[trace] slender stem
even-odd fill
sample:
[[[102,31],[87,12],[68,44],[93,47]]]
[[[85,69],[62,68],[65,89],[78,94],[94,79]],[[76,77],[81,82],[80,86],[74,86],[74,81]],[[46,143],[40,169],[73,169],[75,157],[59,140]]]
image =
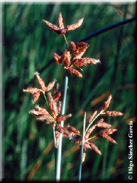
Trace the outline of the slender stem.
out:
[[[109,25],[94,32],[84,37],[76,42],[77,43],[78,42],[85,41],[102,33],[117,27],[131,22],[137,19],[136,15],[135,17],[133,17],[128,19],[122,20],[124,21],[117,22],[113,24]]]
[[[78,177],[78,181],[81,181],[82,169],[82,162],[83,152],[84,138],[85,131],[86,117],[86,112],[85,112],[83,124],[83,135],[82,139],[81,152],[80,156],[79,169]]]
[[[61,163],[62,149],[62,132],[60,135],[60,139],[59,146],[57,150],[57,154],[56,159],[57,160],[56,163],[56,181],[60,181],[61,169]],[[62,107],[62,115],[66,114],[65,113],[66,103],[67,92],[68,80],[68,73],[66,70],[65,75],[64,86],[64,90],[63,100]],[[61,121],[61,125],[63,128],[64,124],[64,121]]]
[[[65,35],[63,35],[64,39],[65,39],[66,45],[69,45],[67,39]]]

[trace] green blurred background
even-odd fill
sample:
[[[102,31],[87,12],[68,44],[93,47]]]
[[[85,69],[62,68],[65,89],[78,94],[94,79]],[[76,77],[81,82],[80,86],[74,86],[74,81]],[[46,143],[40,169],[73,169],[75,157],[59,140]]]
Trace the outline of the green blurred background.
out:
[[[62,12],[65,26],[77,22],[81,17],[85,17],[82,25],[79,29],[67,33],[67,37],[68,41],[76,41],[97,30],[109,25],[135,16],[135,3],[64,3],[65,4],[57,3],[13,3],[9,4],[3,3],[3,64],[3,95],[4,99],[3,110],[3,165],[5,179],[16,180],[55,180],[54,152],[52,130],[51,126],[36,120],[34,116],[27,113],[30,109],[34,108],[34,104],[31,103],[32,95],[27,93],[22,92],[23,88],[38,86],[34,76],[35,71],[40,71],[40,75],[48,85],[55,77],[60,85],[61,90],[63,87],[65,70],[59,65],[56,65],[51,54],[55,52],[59,54],[66,48],[64,40],[62,36],[55,33],[42,22],[42,18],[57,25],[59,12]],[[103,139],[98,139],[95,143],[104,155],[100,156],[93,151],[87,149],[87,154],[85,163],[83,163],[82,180],[128,180],[128,168],[129,164],[128,153],[129,138],[128,137],[129,127],[128,123],[131,118],[134,122],[134,130],[136,125],[136,79],[135,75],[136,71],[136,46],[135,42],[136,38],[135,32],[136,22],[134,21],[101,34],[86,41],[90,46],[85,54],[86,57],[93,57],[101,60],[101,64],[83,67],[83,78],[78,78],[74,75],[70,75],[67,99],[66,114],[72,113],[73,117],[68,119],[65,124],[69,123],[82,131],[84,111],[87,111],[87,117],[101,107],[109,93],[113,93],[113,99],[109,109],[123,112],[125,116],[119,117],[109,117],[105,119],[119,130],[112,136],[119,143],[116,145],[112,144]],[[79,161],[79,152],[70,140],[63,138],[62,169],[61,180],[77,180]],[[41,106],[45,105],[43,97],[37,102]],[[136,147],[135,134],[134,136],[134,155]],[[134,156],[134,165],[136,161],[136,157]],[[134,172],[134,179],[136,178]]]

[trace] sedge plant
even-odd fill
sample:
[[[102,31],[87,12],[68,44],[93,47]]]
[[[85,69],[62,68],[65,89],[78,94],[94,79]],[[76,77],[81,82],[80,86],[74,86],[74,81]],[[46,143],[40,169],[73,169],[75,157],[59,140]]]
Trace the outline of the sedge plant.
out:
[[[100,155],[102,154],[98,147],[93,143],[93,139],[99,139],[103,138],[112,143],[117,145],[117,143],[110,135],[114,133],[117,129],[110,124],[104,121],[104,116],[122,116],[123,114],[122,112],[113,110],[114,111],[109,111],[108,109],[112,99],[112,95],[110,94],[99,110],[95,110],[90,116],[88,120],[88,125],[86,125],[86,111],[85,113],[83,123],[83,131],[81,134],[80,130],[71,125],[66,123],[67,118],[73,117],[73,114],[66,114],[65,110],[66,106],[67,89],[69,84],[69,79],[71,80],[71,74],[73,74],[80,79],[84,77],[82,74],[83,66],[99,64],[102,62],[99,59],[84,57],[83,56],[90,45],[82,41],[76,43],[72,41],[68,41],[66,35],[67,32],[72,31],[80,27],[84,21],[84,17],[83,17],[75,23],[70,25],[64,26],[62,14],[60,11],[58,19],[58,26],[54,25],[46,20],[42,20],[46,25],[58,34],[63,36],[64,40],[66,44],[66,49],[62,51],[62,55],[58,55],[57,53],[52,53],[56,65],[61,65],[65,69],[64,84],[64,89],[60,91],[59,84],[56,79],[45,85],[44,79],[41,78],[39,73],[35,71],[35,75],[40,88],[30,87],[22,90],[25,92],[27,92],[33,95],[32,103],[36,103],[41,95],[43,95],[46,103],[46,108],[35,104],[35,108],[30,110],[29,113],[35,115],[37,120],[44,121],[47,125],[51,125],[53,130],[54,146],[57,152],[55,153],[56,175],[56,181],[61,181],[61,169],[62,147],[62,139],[67,138],[73,141],[73,144],[80,144],[81,154],[79,160],[78,176],[78,180],[81,181],[82,173],[82,163],[84,163],[86,158],[86,153],[87,149],[93,150]],[[93,131],[98,127],[98,133],[93,135]]]

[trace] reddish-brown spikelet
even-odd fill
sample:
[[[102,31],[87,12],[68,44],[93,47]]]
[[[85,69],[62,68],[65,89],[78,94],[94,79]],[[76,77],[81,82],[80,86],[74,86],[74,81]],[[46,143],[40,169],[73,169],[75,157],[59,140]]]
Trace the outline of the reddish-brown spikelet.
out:
[[[42,121],[46,120],[47,122],[47,124],[49,124],[53,123],[53,120],[51,118],[50,119],[48,115],[42,115],[38,117],[35,119]]]
[[[70,57],[70,51],[67,51],[66,56],[65,65],[66,63],[66,68],[68,68],[69,67],[71,62]]]
[[[59,14],[58,21],[59,29],[64,29],[64,26],[63,19],[61,11]]]
[[[61,56],[57,55],[59,54],[53,53],[52,54],[53,56],[56,64],[61,64]]]
[[[74,66],[79,67],[86,66],[87,65],[91,65],[95,64],[100,63],[100,60],[99,60],[92,58],[88,58],[84,57],[86,58],[80,58],[76,61],[74,62]]]
[[[66,30],[69,31],[74,30],[78,28],[82,25],[84,18],[84,17],[80,19],[80,21],[79,19],[77,23],[71,25],[67,25]]]
[[[54,81],[49,83],[45,89],[44,92],[45,90],[45,92],[50,90],[54,87],[55,83],[57,80],[55,78]]]
[[[45,108],[38,106],[40,105],[35,105],[35,108],[39,111],[39,115],[40,113],[43,114],[49,114],[47,110]]]
[[[104,119],[102,117],[96,124],[97,127],[104,128],[111,128],[112,126],[112,125],[102,121],[104,121]]]
[[[56,130],[60,132],[60,133],[64,133],[65,135],[69,136],[69,132],[66,128],[61,126],[62,125],[57,124],[56,126]]]
[[[101,151],[100,151],[96,145],[92,143],[90,143],[90,145],[93,150],[100,155],[102,155]]]
[[[30,87],[31,88],[23,89],[23,92],[27,92],[31,94],[37,93],[39,90],[38,88],[34,88]]]
[[[88,138],[93,130],[96,128],[96,125],[93,125],[93,126],[89,128],[85,136],[85,139],[89,139]]]
[[[55,25],[46,20],[42,20],[45,24],[46,22],[46,25],[56,32],[58,33],[59,29],[60,31],[59,27],[58,27]]]
[[[77,50],[76,49],[76,45],[73,41],[69,41],[70,45],[70,49],[73,51]]]
[[[91,122],[95,117],[97,113],[97,110],[95,111],[94,112],[90,117],[88,121],[89,125]]]
[[[40,96],[40,92],[39,91],[35,93],[34,92],[32,103],[34,103],[38,100]]]
[[[105,114],[109,116],[120,116],[124,115],[124,113],[117,111],[106,111]]]
[[[105,101],[101,110],[100,113],[102,113],[109,107],[112,97],[112,95],[110,94],[106,101]]]
[[[58,113],[59,115],[61,113],[62,103],[60,100],[57,107]]]
[[[58,92],[59,87],[59,83],[56,83],[56,86],[55,86],[53,98],[55,98],[59,91]]]
[[[78,59],[82,57],[89,46],[87,43],[83,42],[78,42],[76,45],[76,49],[73,53],[73,58],[74,56],[73,60],[74,62],[77,58]]]
[[[116,130],[117,132],[117,129],[109,128],[110,129],[105,129],[101,132],[100,133],[100,137],[104,138],[109,141],[115,144],[117,144],[117,143],[114,139],[107,135],[114,133]]]
[[[63,91],[61,91],[59,92],[57,93],[59,94],[53,95],[54,102],[58,102],[59,100],[62,96]]]
[[[54,101],[52,96],[50,92],[48,92],[48,97],[49,107],[51,110],[53,118],[56,119],[56,118],[58,114],[57,105]]]
[[[42,90],[44,90],[46,87],[44,82],[42,78],[40,77],[38,72],[33,73],[36,75],[37,81],[39,84]]]
[[[70,113],[69,115],[61,116],[56,119],[57,122],[63,121],[72,116]]]
[[[64,63],[66,59],[67,55],[67,50],[66,48],[63,52],[61,59],[61,62]]]
[[[76,75],[78,77],[82,78],[83,77],[81,73],[80,72],[73,68],[68,68],[68,71],[72,74]]]
[[[74,127],[69,125],[68,123],[67,128],[68,128],[73,132],[79,134],[80,134],[80,131]]]
[[[55,147],[58,148],[60,139],[60,131],[59,133],[56,129],[55,133],[56,139],[56,143]]]
[[[96,126],[102,128],[111,128],[112,126],[113,125],[103,122],[101,123],[97,122]]]

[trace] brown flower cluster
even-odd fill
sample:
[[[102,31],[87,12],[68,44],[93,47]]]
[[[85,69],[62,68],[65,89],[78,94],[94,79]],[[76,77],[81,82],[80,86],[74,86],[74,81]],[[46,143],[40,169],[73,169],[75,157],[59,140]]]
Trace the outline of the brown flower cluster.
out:
[[[99,59],[89,58],[86,57],[82,58],[82,57],[86,51],[89,46],[87,43],[83,42],[79,42],[76,44],[72,41],[70,41],[68,45],[67,43],[67,49],[64,50],[62,56],[61,56],[56,53],[52,53],[53,56],[56,64],[61,64],[64,68],[65,69],[70,73],[76,75],[76,76],[81,78],[83,77],[82,74],[76,69],[83,70],[81,67],[88,65],[92,65],[95,64],[100,63],[100,61]],[[63,35],[67,32],[66,31],[74,30],[82,25],[84,18],[81,18],[77,23],[70,25],[67,26],[66,29],[64,27],[62,14],[60,11],[59,15],[58,22],[59,27],[45,20],[43,20],[50,28],[59,34]],[[72,67],[76,67],[77,69],[74,68]]]
[[[46,20],[43,20],[44,23],[46,23],[46,25],[52,29],[54,31],[59,34],[64,35],[65,35],[67,31],[71,31],[76,29],[80,27],[82,25],[84,18],[84,17],[77,21],[79,22],[76,23],[71,25],[67,25],[66,29],[65,29],[63,21],[62,13],[60,11],[58,19],[58,26],[57,26],[54,24],[53,24]]]
[[[118,143],[110,136],[109,135],[114,133],[114,132],[118,130],[114,128],[113,127],[112,125],[105,122],[104,123],[104,118],[102,118],[99,120],[87,130],[85,135],[84,138],[83,155],[82,162],[86,161],[85,160],[86,154],[86,149],[91,149],[93,150],[100,155],[102,155],[101,151],[100,151],[96,145],[91,142],[90,142],[92,138],[90,136],[95,128],[105,128],[97,134],[96,133],[96,137],[100,137],[105,139],[110,142],[116,144]],[[110,116],[121,116],[124,114],[118,111],[107,111],[105,112],[109,106],[112,98],[112,95],[109,95],[109,96],[105,102],[99,113],[99,115],[97,114],[98,112],[99,111],[95,111],[89,118],[88,122],[89,126],[96,117],[103,114]]]
[[[38,82],[41,88],[42,89],[34,88],[30,87],[32,88],[23,89],[24,92],[29,92],[27,93],[33,94],[33,98],[32,103],[36,102],[39,98],[40,94],[40,92],[45,95],[45,92],[47,92],[48,100],[48,105],[49,111],[42,107],[41,107],[38,105],[35,106],[35,109],[30,110],[29,113],[36,115],[38,117],[35,119],[42,121],[46,121],[46,124],[51,124],[53,128],[55,125],[56,127],[57,122],[63,121],[72,116],[70,115],[72,114],[66,115],[59,115],[61,112],[62,102],[58,100],[62,97],[62,95],[63,91],[59,91],[59,86],[58,82],[54,90],[53,95],[49,92],[55,85],[56,80],[50,83],[46,86],[42,78],[40,77],[38,72],[35,73],[35,74]]]
[[[49,91],[54,87],[56,80],[55,78],[54,81],[49,83],[47,86],[46,86],[44,82],[39,75],[39,73],[37,72],[33,73],[36,75],[37,81],[41,88],[42,89],[37,88],[29,87],[31,88],[23,89],[23,92],[27,92],[31,94],[33,94],[33,98],[32,103],[34,103],[38,100],[40,96],[40,92],[42,92],[44,95],[44,93]]]
[[[52,53],[53,56],[56,64],[61,64],[64,68],[65,69],[70,73],[76,75],[76,76],[81,78],[83,77],[82,74],[76,69],[83,70],[81,67],[88,65],[91,65],[96,64],[101,62],[99,61],[101,60],[92,58],[84,57],[82,59],[82,57],[86,51],[89,46],[87,43],[83,42],[79,42],[76,44],[72,41],[70,41],[70,47],[69,47],[66,49],[64,51],[62,55],[63,56],[61,56],[56,53]],[[77,69],[74,68],[72,67],[76,67]]]

